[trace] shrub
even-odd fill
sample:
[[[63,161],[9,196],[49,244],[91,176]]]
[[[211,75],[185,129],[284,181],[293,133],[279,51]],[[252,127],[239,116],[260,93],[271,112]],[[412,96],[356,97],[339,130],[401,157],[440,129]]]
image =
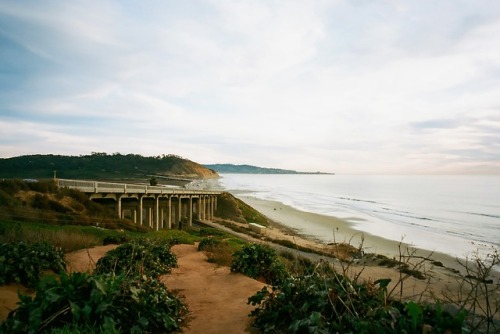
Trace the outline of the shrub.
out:
[[[69,275],[63,274],[59,281],[51,277],[43,281],[36,293],[35,297],[21,295],[20,307],[9,314],[8,319],[0,326],[0,332],[5,333],[93,333],[116,333],[171,332],[179,329],[183,317],[186,313],[186,307],[166,289],[165,285],[158,280],[133,277],[122,274],[117,276],[110,274],[96,275],[90,276],[84,273],[73,273]]]
[[[176,256],[170,249],[170,245],[163,240],[157,239],[138,239],[121,245],[115,249],[110,251],[96,263],[96,273],[106,273],[110,272],[119,273],[124,273],[132,275],[145,275],[153,277],[157,277],[163,274],[170,273],[172,267],[177,267],[177,260]]]
[[[4,243],[0,244],[0,284],[7,284],[11,282],[15,282],[30,286],[34,286],[39,282],[42,271],[47,270],[52,270],[57,273],[65,270],[65,265],[64,255],[62,251],[47,243],[37,243],[30,245],[23,242],[17,242],[13,243]]]
[[[102,243],[103,245],[116,244],[122,244],[129,241],[129,238],[125,235],[109,235],[104,238]]]
[[[412,302],[387,301],[387,285],[390,279],[384,279],[377,281],[378,285],[367,283],[360,284],[336,272],[327,264],[318,263],[312,273],[296,277],[291,276],[271,288],[265,287],[249,299],[249,304],[258,306],[251,314],[254,318],[254,325],[264,332],[283,333],[422,333],[424,327],[430,327],[433,333],[460,332],[464,319],[464,312],[453,316],[443,311],[439,305],[422,305]]]
[[[253,278],[264,278],[267,283],[277,283],[283,280],[287,275],[283,264],[278,259],[276,252],[268,246],[257,244],[248,244],[233,254],[233,261],[231,265],[231,272],[239,272]]]
[[[211,237],[207,237],[205,238],[204,238],[199,242],[197,250],[200,251],[206,250],[212,247],[221,243],[221,240],[217,238]]]
[[[222,240],[218,238],[212,237],[208,237],[201,240],[198,246],[198,251],[204,251],[207,256],[208,262],[213,263],[224,266],[231,266],[233,259],[233,254],[236,248],[239,248],[239,246],[229,242],[229,240]]]

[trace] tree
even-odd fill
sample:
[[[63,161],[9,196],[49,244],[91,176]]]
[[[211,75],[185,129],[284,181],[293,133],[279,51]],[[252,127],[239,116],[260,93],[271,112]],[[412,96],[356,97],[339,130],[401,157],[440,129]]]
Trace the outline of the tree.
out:
[[[158,183],[157,178],[154,176],[152,176],[149,181],[151,186],[156,186]]]

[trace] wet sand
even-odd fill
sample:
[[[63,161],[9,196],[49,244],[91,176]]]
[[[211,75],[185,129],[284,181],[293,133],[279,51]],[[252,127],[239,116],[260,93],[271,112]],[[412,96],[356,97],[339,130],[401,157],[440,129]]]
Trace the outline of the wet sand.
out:
[[[436,261],[442,262],[447,267],[459,270],[463,268],[458,263],[456,258],[447,254],[420,249],[406,243],[387,239],[354,229],[349,222],[338,218],[324,215],[301,211],[279,202],[259,199],[252,196],[241,194],[234,194],[234,195],[266,216],[275,223],[293,231],[304,238],[312,240],[319,244],[338,243],[347,242],[356,247],[362,243],[364,252],[384,255],[390,258],[398,258],[400,254],[400,248],[405,255],[409,252],[418,257],[429,257]],[[323,240],[319,240],[306,232],[318,224],[331,229],[331,236],[327,238],[327,243]]]

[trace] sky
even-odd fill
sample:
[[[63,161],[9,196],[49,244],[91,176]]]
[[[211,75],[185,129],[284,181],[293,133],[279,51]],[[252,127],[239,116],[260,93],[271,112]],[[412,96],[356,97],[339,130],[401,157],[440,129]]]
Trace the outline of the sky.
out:
[[[434,0],[400,1],[393,0],[305,1],[248,0],[176,1],[157,0],[13,1],[0,0],[0,158],[32,154],[86,155],[96,152],[148,155],[175,154],[202,164],[221,163],[248,164],[265,167],[350,174],[413,174],[500,173],[500,0]]]

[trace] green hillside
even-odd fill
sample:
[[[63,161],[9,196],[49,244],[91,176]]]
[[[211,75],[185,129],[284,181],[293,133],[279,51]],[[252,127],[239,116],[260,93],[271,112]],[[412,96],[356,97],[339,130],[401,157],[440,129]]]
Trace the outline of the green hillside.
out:
[[[74,156],[54,155],[30,155],[0,159],[0,178],[21,178],[26,179],[53,178],[55,170],[58,178],[79,179],[146,179],[153,175],[159,176],[195,179],[200,178],[213,178],[218,177],[217,173],[189,160],[173,155],[165,155],[150,157],[146,157],[136,154],[129,154],[125,155],[119,154],[93,153],[89,155]]]
[[[274,168],[266,168],[249,165],[222,164],[205,164],[204,166],[217,172],[218,173],[230,173],[253,174],[328,174],[330,173],[314,172],[299,172],[294,170],[290,170]]]

